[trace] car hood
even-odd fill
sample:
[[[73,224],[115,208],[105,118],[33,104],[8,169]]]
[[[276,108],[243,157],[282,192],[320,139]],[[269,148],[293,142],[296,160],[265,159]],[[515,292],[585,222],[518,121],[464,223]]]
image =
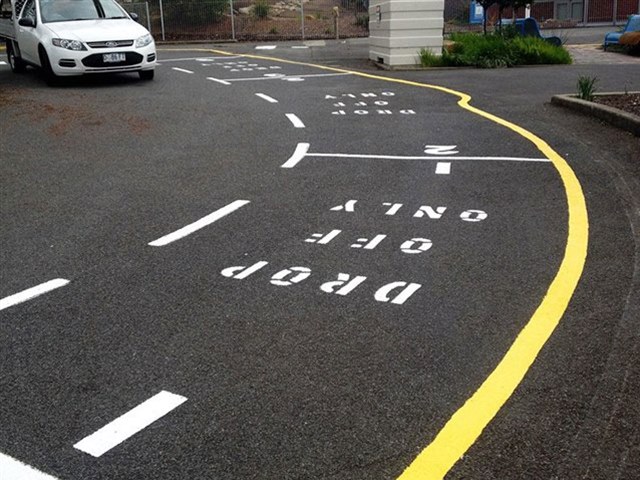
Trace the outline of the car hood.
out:
[[[149,33],[143,26],[130,19],[97,19],[95,20],[69,21],[67,22],[51,22],[46,24],[56,37],[72,40],[78,40],[82,42],[110,41],[121,40],[134,40]]]

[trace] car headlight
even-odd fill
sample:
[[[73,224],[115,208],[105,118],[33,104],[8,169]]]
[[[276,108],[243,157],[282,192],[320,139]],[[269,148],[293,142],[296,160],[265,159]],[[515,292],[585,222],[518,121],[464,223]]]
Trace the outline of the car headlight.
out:
[[[153,38],[150,34],[146,34],[146,35],[139,37],[135,42],[135,47],[138,48],[146,47],[147,46],[153,42]]]
[[[69,40],[65,39],[53,38],[52,41],[53,45],[66,49],[76,51],[80,51],[87,50],[83,43],[79,41],[75,40]]]

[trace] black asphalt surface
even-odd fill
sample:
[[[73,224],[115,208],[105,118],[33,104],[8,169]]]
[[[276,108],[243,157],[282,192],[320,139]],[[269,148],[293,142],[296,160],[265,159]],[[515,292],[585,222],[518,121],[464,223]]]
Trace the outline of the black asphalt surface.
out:
[[[561,181],[550,163],[488,160],[452,161],[450,175],[436,174],[436,161],[316,155],[426,156],[425,145],[455,146],[459,156],[542,158],[541,153],[523,137],[457,107],[455,97],[437,91],[354,76],[299,77],[332,73],[304,66],[195,51],[162,49],[155,81],[145,83],[130,75],[70,80],[63,87],[49,89],[33,70],[17,77],[0,65],[0,299],[57,277],[69,279],[69,285],[0,312],[0,451],[60,479],[396,479],[495,367],[541,301],[562,260],[567,232],[566,200]],[[549,104],[551,94],[572,92],[579,74],[597,74],[602,90],[640,90],[639,65],[544,67],[491,71],[378,72],[346,45],[296,50],[283,43],[274,51],[257,51],[248,46],[215,46],[219,49],[335,65],[460,90],[473,96],[472,104],[520,125],[546,140],[574,169],[584,189],[590,221],[589,253],[583,277],[562,322],[513,396],[446,478],[454,479],[635,479],[640,467],[639,275],[640,141],[631,135]],[[186,397],[188,401],[96,459],[72,446],[162,390]],[[161,248],[147,244],[240,199],[251,202],[215,223]],[[401,305],[375,300],[377,290],[394,282],[416,283],[421,287]],[[346,296],[320,290],[342,273],[367,279]],[[279,271],[304,266],[311,275],[294,285],[277,285]],[[269,262],[246,279],[227,278],[221,270]],[[412,239],[429,239],[433,247],[421,253],[403,253],[403,244]],[[309,143],[309,155],[292,168],[281,168],[301,143]],[[413,217],[421,206],[446,207],[440,219]],[[486,220],[464,222],[462,212],[485,211]],[[341,232],[327,244],[305,242],[336,230]],[[355,248],[379,235],[387,235],[375,249]],[[295,128],[285,114],[296,114],[306,128]],[[356,199],[354,212],[331,210]],[[264,80],[265,73],[289,76]],[[255,93],[278,100],[272,104]]]

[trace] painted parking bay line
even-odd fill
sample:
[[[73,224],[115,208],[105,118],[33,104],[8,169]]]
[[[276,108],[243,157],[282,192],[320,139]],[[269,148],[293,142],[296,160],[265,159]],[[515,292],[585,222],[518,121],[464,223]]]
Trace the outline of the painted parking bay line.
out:
[[[19,480],[57,480],[57,478],[42,472],[20,461],[0,452],[0,478],[10,480],[14,479]]]
[[[580,280],[585,264],[588,246],[589,223],[585,197],[580,182],[569,164],[545,141],[533,133],[513,123],[471,105],[471,95],[445,87],[333,67],[256,55],[244,55],[249,58],[309,67],[326,71],[345,73],[374,80],[442,92],[456,97],[458,106],[465,110],[513,131],[529,141],[552,163],[560,178],[565,191],[568,223],[565,251],[559,267],[546,293],[535,312],[493,371],[468,400],[454,412],[450,419],[427,446],[400,476],[398,480],[441,480],[473,444],[484,429],[511,396],[560,322]],[[223,55],[230,53],[218,50],[208,50],[213,53]]]
[[[334,153],[309,153],[310,144],[306,143],[299,143],[296,148],[293,154],[280,168],[293,168],[306,157],[318,158],[352,159],[375,160],[427,161],[437,161],[436,170],[436,174],[449,174],[451,169],[451,163],[457,161],[490,161],[545,163],[551,164],[551,160],[547,158],[525,157],[475,156],[439,156],[435,155],[425,156],[380,155],[376,154],[356,154]]]
[[[57,278],[15,294],[11,295],[0,300],[0,310],[2,310],[34,298],[69,284],[69,280]]]
[[[278,100],[275,99],[265,94],[261,93],[255,93],[256,96],[270,103],[278,103]]]
[[[164,246],[175,241],[191,234],[217,221],[251,202],[247,200],[237,200],[217,210],[195,222],[149,243],[150,246]]]
[[[287,113],[286,116],[296,129],[297,128],[305,128],[305,125],[296,115],[292,113]]]
[[[161,391],[141,404],[116,419],[74,445],[75,448],[95,457],[99,457],[167,414],[186,401],[185,397],[165,391]]]

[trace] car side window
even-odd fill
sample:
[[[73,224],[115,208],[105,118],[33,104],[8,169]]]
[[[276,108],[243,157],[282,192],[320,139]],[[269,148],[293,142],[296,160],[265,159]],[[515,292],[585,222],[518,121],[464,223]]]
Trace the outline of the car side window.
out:
[[[36,17],[35,2],[35,0],[28,0],[25,5],[22,11],[22,14],[20,18],[31,18],[35,21]]]

